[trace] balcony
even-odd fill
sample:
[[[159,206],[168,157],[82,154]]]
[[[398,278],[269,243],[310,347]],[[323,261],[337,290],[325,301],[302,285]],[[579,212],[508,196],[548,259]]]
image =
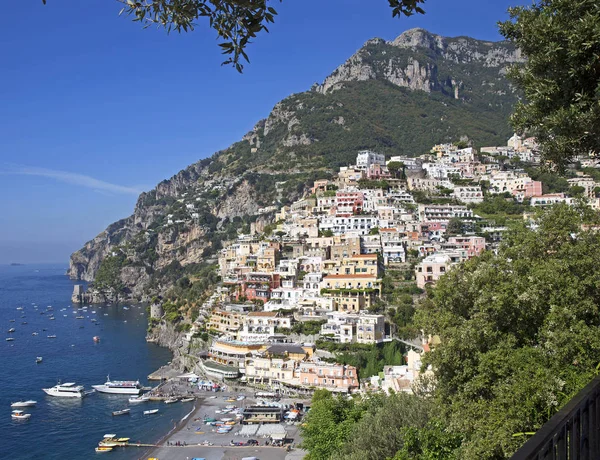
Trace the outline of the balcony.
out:
[[[544,425],[512,456],[510,460],[587,460],[600,459],[600,376],[597,376]]]

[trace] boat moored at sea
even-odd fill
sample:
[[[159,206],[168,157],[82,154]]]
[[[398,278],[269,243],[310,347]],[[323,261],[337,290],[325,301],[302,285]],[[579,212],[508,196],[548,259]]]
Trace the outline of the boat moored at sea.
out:
[[[149,410],[143,411],[144,416],[145,415],[150,415],[158,413],[159,409],[151,409],[153,410]]]
[[[87,394],[84,390],[84,387],[75,383],[70,382],[68,383],[60,384],[60,383],[50,388],[44,388],[43,391],[47,394],[51,396],[61,397],[82,398]]]
[[[149,401],[151,399],[147,396],[142,396],[138,397],[130,397],[127,401],[131,404],[135,404]]]
[[[43,357],[39,356],[37,357],[36,358],[36,363],[42,363],[43,359]]]
[[[31,414],[24,413],[22,410],[13,410],[11,414],[11,418],[15,420],[28,420],[31,416]]]
[[[127,408],[128,409],[117,410],[119,411],[113,411],[112,414],[114,416],[124,415],[128,415],[130,413],[131,409]]]
[[[13,408],[30,407],[35,406],[37,403],[37,401],[33,400],[29,400],[25,401],[20,401],[11,403],[11,407]]]
[[[98,453],[107,453],[112,451],[113,449],[113,447],[100,446],[95,448],[95,452]]]
[[[165,405],[166,404],[170,404],[175,403],[179,401],[177,398],[171,398],[164,400]]]
[[[142,386],[139,381],[111,381],[109,375],[106,382],[102,385],[91,385],[95,390],[102,393],[117,394],[135,395],[139,395],[142,391]]]
[[[194,401],[196,399],[193,397],[189,397],[187,398],[183,398],[179,401],[183,403],[188,402]]]
[[[101,447],[114,447],[123,446],[127,445],[130,439],[125,437],[121,438],[117,438],[117,434],[105,434],[102,440],[97,444]]]

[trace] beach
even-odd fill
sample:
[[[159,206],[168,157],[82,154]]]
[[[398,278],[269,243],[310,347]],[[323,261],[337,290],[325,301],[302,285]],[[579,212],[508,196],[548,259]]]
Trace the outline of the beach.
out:
[[[230,445],[231,441],[240,442],[246,442],[249,438],[240,435],[241,424],[236,423],[231,432],[224,434],[217,434],[216,427],[204,424],[204,417],[219,419],[225,416],[215,411],[223,409],[228,405],[243,407],[257,403],[252,391],[246,389],[226,392],[202,392],[202,398],[196,401],[193,408],[160,443],[160,447],[156,447],[138,458],[146,460],[150,458],[156,458],[160,460],[189,460],[193,458],[204,458],[208,460],[238,460],[244,457],[255,457],[261,460],[298,460],[303,458],[306,452],[294,447],[289,451],[284,447],[266,446],[267,437],[254,437],[258,442],[259,446],[239,447]],[[285,427],[286,438],[291,440],[293,447],[300,442],[299,425],[288,423],[278,424]],[[230,401],[240,395],[245,395],[245,399],[234,403]],[[281,400],[281,404],[290,404],[293,400]]]

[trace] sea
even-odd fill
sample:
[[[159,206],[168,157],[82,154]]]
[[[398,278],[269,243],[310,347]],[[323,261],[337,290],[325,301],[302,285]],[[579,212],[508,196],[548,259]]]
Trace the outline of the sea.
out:
[[[89,459],[98,457],[94,449],[105,433],[131,438],[131,442],[155,443],[170,431],[191,409],[190,405],[149,402],[132,405],[130,415],[112,416],[112,411],[128,408],[128,397],[95,393],[82,399],[58,398],[46,395],[41,389],[54,386],[58,382],[75,382],[91,390],[91,385],[104,383],[108,375],[115,380],[139,380],[145,385],[155,386],[158,382],[147,382],[147,376],[172,358],[168,350],[146,342],[147,314],[144,305],[125,304],[89,305],[86,312],[70,301],[75,282],[66,277],[66,265],[30,265],[14,266],[0,265],[0,324],[3,331],[0,347],[0,459]],[[25,410],[32,415],[28,421],[12,421],[10,402],[30,399],[37,401],[37,406]],[[111,452],[107,455],[114,460],[145,458],[146,448],[129,447]],[[159,414],[143,416],[143,410],[159,408]],[[38,356],[44,358],[40,364],[35,363]],[[101,340],[95,344],[93,336],[98,336]],[[6,341],[6,337],[13,337],[15,341]],[[15,332],[7,333],[13,327]]]

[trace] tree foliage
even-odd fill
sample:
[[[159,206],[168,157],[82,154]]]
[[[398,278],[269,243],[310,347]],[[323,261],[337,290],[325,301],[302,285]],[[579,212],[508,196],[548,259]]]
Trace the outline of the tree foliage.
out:
[[[537,137],[545,158],[564,168],[574,156],[583,153],[600,151],[600,4],[595,0],[537,0],[530,6],[515,7],[509,10],[511,20],[499,24],[501,33],[520,48],[527,59],[525,64],[512,67],[508,75],[524,93],[526,100],[517,104],[511,121],[520,132],[527,132]]]
[[[277,12],[271,5],[278,0],[116,0],[123,5],[121,12],[134,17],[133,20],[141,23],[146,27],[153,25],[164,28],[169,32],[173,30],[183,32],[193,31],[198,20],[203,19],[207,20],[210,28],[217,32],[223,54],[229,56],[222,64],[231,64],[241,73],[243,68],[242,60],[249,62],[245,49],[250,42],[261,32],[268,32],[267,25],[274,22]],[[425,14],[421,6],[425,0],[388,0],[393,17],[408,16],[415,14]],[[42,0],[42,4],[46,4],[48,0]]]
[[[600,361],[600,270],[600,236],[596,230],[584,230],[586,224],[598,224],[597,216],[588,209],[557,205],[539,216],[533,229],[521,222],[508,232],[497,254],[489,252],[456,267],[440,280],[428,299],[417,310],[417,321],[427,334],[438,334],[442,343],[425,356],[425,363],[433,366],[437,381],[436,398],[453,428],[465,436],[459,459],[492,459],[509,457],[525,439],[514,434],[535,431],[592,378]]]
[[[393,393],[389,395],[378,393],[352,398],[334,396],[325,390],[317,390],[313,398],[311,409],[302,428],[303,441],[301,445],[310,452],[306,459],[331,460],[379,460],[388,458],[432,460],[437,459],[452,459],[452,453],[460,443],[460,437],[450,431],[438,416],[434,401],[430,399],[404,393]]]

